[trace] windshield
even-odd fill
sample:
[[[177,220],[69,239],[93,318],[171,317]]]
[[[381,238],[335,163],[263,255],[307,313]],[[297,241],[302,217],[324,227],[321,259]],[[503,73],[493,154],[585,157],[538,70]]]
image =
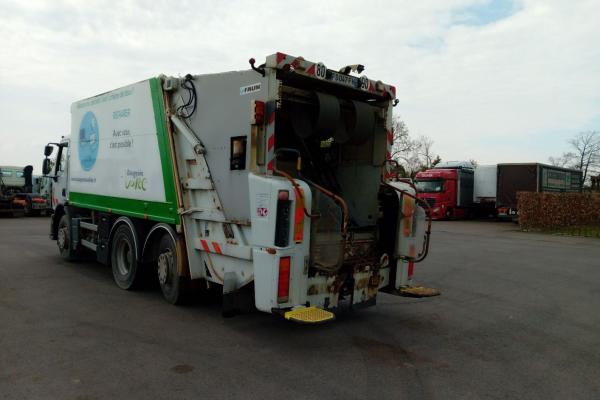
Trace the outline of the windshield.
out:
[[[419,192],[425,193],[429,193],[442,192],[443,190],[443,180],[424,180],[422,181],[416,181],[415,184]]]

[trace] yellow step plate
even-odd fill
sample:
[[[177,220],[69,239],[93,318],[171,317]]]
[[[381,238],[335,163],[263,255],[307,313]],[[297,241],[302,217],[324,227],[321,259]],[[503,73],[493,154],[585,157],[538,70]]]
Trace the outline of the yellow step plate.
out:
[[[431,297],[440,295],[440,290],[433,288],[429,288],[421,286],[413,286],[411,287],[404,287],[400,289],[399,294],[406,297]]]
[[[314,324],[322,323],[336,319],[335,318],[335,314],[326,310],[311,306],[311,307],[300,308],[293,310],[285,312],[284,317],[285,319],[299,323]]]

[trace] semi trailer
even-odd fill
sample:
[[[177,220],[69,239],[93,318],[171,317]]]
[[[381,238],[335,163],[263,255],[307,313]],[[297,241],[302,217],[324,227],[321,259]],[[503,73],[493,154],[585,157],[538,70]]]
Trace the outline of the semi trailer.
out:
[[[223,292],[223,314],[232,314],[243,293],[251,293],[256,309],[298,322],[313,323],[331,320],[339,310],[375,304],[378,292],[412,296],[437,295],[439,291],[412,284],[414,266],[428,255],[430,222],[413,185],[393,178],[390,165],[392,110],[397,101],[395,87],[351,73],[365,67],[354,65],[336,71],[302,58],[276,52],[258,67],[252,58],[249,70],[182,77],[155,77],[73,103],[71,107],[71,134],[45,147],[44,174],[53,180],[50,237],[56,241],[61,256],[73,261],[90,251],[98,261],[111,266],[115,283],[122,289],[135,289],[144,274],[156,274],[165,300],[176,305],[184,301],[190,289],[200,284]]]
[[[435,168],[416,174],[416,186],[419,191],[418,197],[429,203],[432,209],[432,215],[434,219],[448,218],[458,218],[472,216],[487,216],[494,215],[501,219],[517,219],[517,192],[521,191],[538,192],[574,192],[581,191],[581,171],[563,168],[537,163],[505,163],[494,165],[484,165],[476,167],[466,162],[451,162]]]
[[[518,220],[517,197],[517,192],[521,191],[534,192],[580,192],[582,189],[581,180],[582,172],[579,170],[563,168],[539,163],[506,163],[497,165],[497,182],[496,205],[499,218]]]

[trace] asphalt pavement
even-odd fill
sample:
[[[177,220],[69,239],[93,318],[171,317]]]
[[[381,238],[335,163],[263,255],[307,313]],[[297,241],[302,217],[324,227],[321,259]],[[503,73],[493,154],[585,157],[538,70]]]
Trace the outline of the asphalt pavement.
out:
[[[379,294],[377,306],[339,316],[335,322],[319,326],[301,326],[258,312],[223,320],[218,302],[201,302],[183,308],[166,304],[159,290],[121,291],[113,282],[110,268],[93,262],[69,263],[60,258],[55,243],[48,238],[48,218],[0,218],[0,399],[302,399],[600,399],[600,240],[518,232],[514,224],[483,221],[451,221],[434,223],[430,256],[415,268],[417,282],[442,290],[440,298],[412,299]]]

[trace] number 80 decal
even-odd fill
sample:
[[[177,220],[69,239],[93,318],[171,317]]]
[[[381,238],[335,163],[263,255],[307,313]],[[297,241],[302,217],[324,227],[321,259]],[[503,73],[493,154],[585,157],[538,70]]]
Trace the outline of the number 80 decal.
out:
[[[322,63],[320,62],[316,64],[315,73],[316,77],[320,79],[325,79],[326,77],[327,69],[325,65]]]
[[[362,76],[360,79],[360,88],[363,90],[368,90],[369,88],[369,80],[366,76]]]

